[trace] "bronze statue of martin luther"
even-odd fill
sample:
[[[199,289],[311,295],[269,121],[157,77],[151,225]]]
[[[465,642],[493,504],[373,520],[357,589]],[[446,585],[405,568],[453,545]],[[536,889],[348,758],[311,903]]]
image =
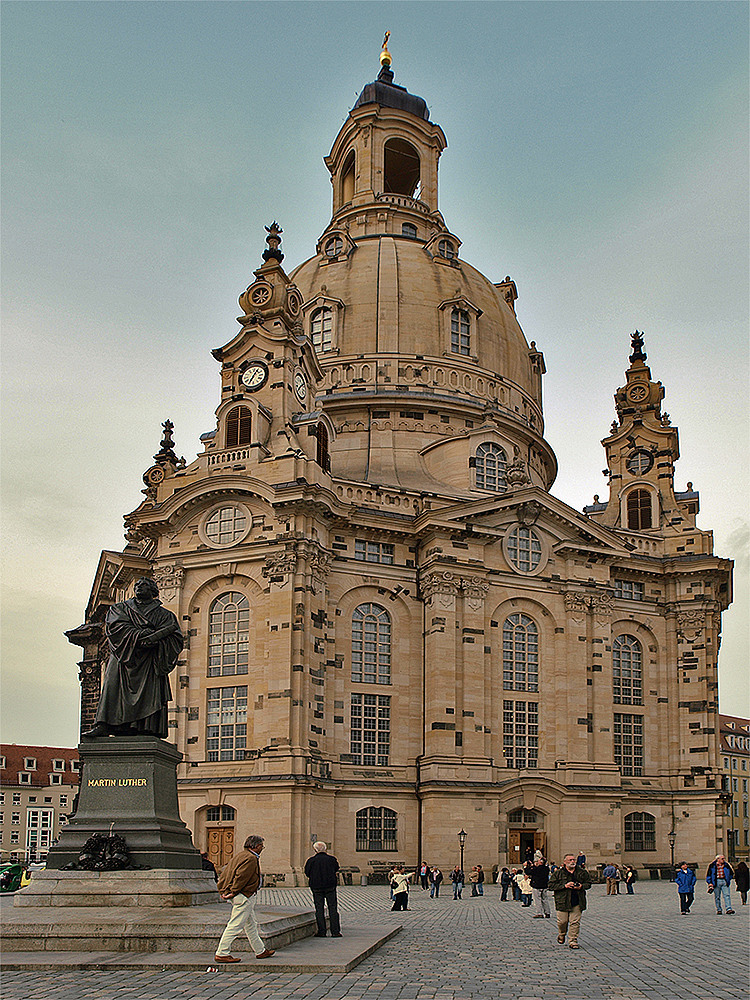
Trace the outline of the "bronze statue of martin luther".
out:
[[[113,735],[151,735],[164,739],[167,735],[167,706],[172,696],[168,675],[174,668],[185,643],[176,616],[158,601],[158,587],[151,579],[141,578],[135,583],[134,597],[114,605],[107,614],[105,629],[110,649],[110,656],[103,681],[94,728],[82,734],[84,738],[95,738]]]

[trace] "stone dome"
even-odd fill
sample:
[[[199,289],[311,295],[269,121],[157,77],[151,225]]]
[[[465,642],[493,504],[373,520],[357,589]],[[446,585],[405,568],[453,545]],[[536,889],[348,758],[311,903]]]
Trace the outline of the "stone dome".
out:
[[[290,276],[307,303],[319,296],[343,302],[343,316],[339,326],[336,347],[338,357],[386,352],[422,357],[440,358],[451,350],[445,335],[445,313],[456,302],[472,315],[472,341],[466,361],[518,386],[538,406],[540,402],[529,346],[505,294],[513,283],[505,282],[498,288],[469,263],[455,258],[448,262],[430,252],[422,242],[396,235],[386,234],[359,239],[344,258],[332,263],[323,251],[297,267]],[[319,357],[324,367],[335,359],[323,353]]]

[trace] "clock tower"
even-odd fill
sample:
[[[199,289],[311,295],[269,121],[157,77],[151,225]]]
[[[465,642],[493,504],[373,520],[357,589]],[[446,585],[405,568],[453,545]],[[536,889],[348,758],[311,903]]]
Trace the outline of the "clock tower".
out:
[[[262,461],[292,454],[309,458],[326,470],[328,466],[328,444],[335,434],[329,418],[314,408],[315,388],[321,377],[321,369],[301,322],[302,296],[282,267],[283,254],[280,248],[282,230],[275,221],[267,230],[267,248],[263,254],[263,263],[254,273],[255,279],[238,298],[242,313],[238,318],[241,330],[230,342],[212,352],[215,359],[221,363],[221,401],[216,411],[217,429],[202,436],[207,452],[236,448],[242,452],[241,458]]]

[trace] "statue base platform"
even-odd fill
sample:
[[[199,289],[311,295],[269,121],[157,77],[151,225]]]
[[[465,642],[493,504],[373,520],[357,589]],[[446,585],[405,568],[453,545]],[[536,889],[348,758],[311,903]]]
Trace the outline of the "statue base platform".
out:
[[[59,870],[77,862],[83,845],[94,834],[117,834],[124,838],[133,863],[148,868],[182,871],[201,869],[201,855],[193,845],[190,832],[180,818],[177,795],[177,766],[183,757],[174,745],[152,736],[116,736],[81,741],[78,748],[82,767],[81,782],[76,813],[61,831],[58,843],[51,848],[46,860],[47,870]],[[133,876],[134,871],[125,871],[125,875]]]
[[[14,907],[28,908],[55,907],[184,907],[222,904],[211,872],[191,869],[183,870],[152,869],[143,871],[100,872],[47,870],[36,872],[30,884],[21,892],[14,895]]]

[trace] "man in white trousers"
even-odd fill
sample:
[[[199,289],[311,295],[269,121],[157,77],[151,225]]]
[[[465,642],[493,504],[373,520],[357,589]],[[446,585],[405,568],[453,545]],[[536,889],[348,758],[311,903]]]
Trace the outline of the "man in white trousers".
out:
[[[264,959],[272,956],[275,952],[266,948],[260,936],[255,911],[256,894],[261,884],[259,858],[264,846],[264,838],[257,836],[249,836],[245,841],[243,851],[236,855],[220,874],[217,887],[223,900],[232,901],[232,912],[215,954],[215,961],[221,963],[232,963],[241,962],[240,958],[231,955],[231,947],[237,936],[244,931],[258,959]]]

